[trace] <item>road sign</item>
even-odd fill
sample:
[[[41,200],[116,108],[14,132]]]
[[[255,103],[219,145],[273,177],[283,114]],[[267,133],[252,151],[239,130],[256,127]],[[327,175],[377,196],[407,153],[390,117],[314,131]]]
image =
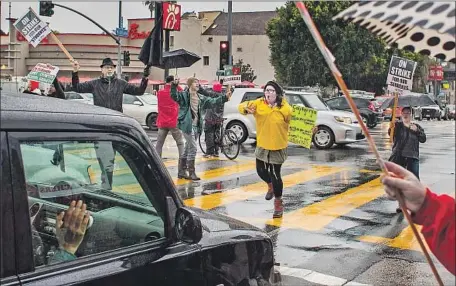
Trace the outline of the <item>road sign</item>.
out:
[[[224,76],[225,75],[225,71],[223,70],[217,70],[216,72],[216,76]]]
[[[226,85],[230,84],[232,85],[236,84],[241,83],[241,75],[230,75],[232,76],[227,76],[223,77],[223,84]]]
[[[15,28],[25,37],[30,44],[34,47],[38,46],[39,43],[52,32],[51,30],[45,22],[41,20],[31,8],[25,13],[25,14],[14,23]]]
[[[395,88],[398,90],[407,90],[411,91],[413,83],[413,77],[417,64],[416,62],[406,59],[394,56],[392,57],[387,78],[387,85]]]
[[[442,81],[444,78],[444,74],[443,67],[441,66],[430,66],[429,69],[429,73],[428,80],[431,81]]]
[[[122,37],[128,37],[128,30],[124,28],[116,28],[115,33],[117,36]]]
[[[226,76],[232,76],[233,74],[233,66],[231,65],[224,65],[225,75]]]

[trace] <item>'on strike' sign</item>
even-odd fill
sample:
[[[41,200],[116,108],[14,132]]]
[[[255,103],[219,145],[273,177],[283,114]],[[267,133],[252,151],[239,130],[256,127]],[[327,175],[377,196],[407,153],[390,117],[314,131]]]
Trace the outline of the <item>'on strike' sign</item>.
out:
[[[33,47],[35,47],[48,35],[52,32],[46,23],[41,20],[30,7],[29,10],[20,18],[14,23],[15,28],[22,34]]]
[[[412,90],[414,72],[416,68],[417,63],[413,61],[395,56],[393,56],[390,63],[389,70],[387,78],[387,85],[388,85],[396,89],[403,90]]]

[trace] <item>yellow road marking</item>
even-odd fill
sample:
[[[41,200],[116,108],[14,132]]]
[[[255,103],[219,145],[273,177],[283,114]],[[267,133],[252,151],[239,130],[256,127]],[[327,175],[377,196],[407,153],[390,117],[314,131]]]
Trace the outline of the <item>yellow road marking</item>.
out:
[[[392,239],[383,237],[373,236],[362,236],[357,239],[360,241],[373,243],[382,244],[391,247],[419,251],[421,252],[421,249],[417,240],[416,239],[410,226],[407,226],[399,235]],[[421,225],[415,225],[428,251],[430,251],[426,242],[425,242],[424,238],[421,234]]]
[[[228,204],[233,202],[245,200],[253,197],[260,196],[265,194],[266,186],[265,182],[260,182],[227,191],[198,197],[185,200],[184,203],[188,206],[197,207],[206,210],[214,208],[224,204]],[[349,169],[347,168],[324,166],[314,166],[308,170],[302,171],[289,175],[283,177],[284,188],[288,188],[297,184],[316,179],[343,171]]]
[[[384,193],[379,177],[369,182],[350,189],[341,194],[336,195],[322,201],[297,210],[284,214],[283,219],[269,219],[266,223],[270,225],[279,226],[289,228],[299,228],[311,231],[318,231],[339,217],[346,214],[355,209],[375,199]]]

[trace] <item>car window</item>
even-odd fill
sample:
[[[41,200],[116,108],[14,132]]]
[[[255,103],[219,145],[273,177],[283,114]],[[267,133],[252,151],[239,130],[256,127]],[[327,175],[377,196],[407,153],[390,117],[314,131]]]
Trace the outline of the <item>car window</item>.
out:
[[[360,98],[353,98],[353,99],[355,103],[358,108],[368,108],[369,106],[369,100],[364,99]]]
[[[83,99],[83,97],[77,93],[73,93],[75,92],[71,93],[67,93],[67,99],[72,100],[79,99]]]
[[[302,94],[303,99],[306,106],[313,109],[318,110],[329,110],[329,108],[324,101],[319,95],[315,94]]]
[[[339,97],[337,98],[336,98],[329,100],[326,102],[328,106],[334,109],[344,109],[349,108],[348,103],[345,98],[346,97]]]
[[[254,100],[255,100],[264,96],[265,95],[261,92],[246,92],[241,102],[249,101]]]
[[[146,164],[136,149],[124,143],[105,141],[48,141],[44,142],[25,142],[20,145],[29,202],[35,267],[45,267],[50,264],[61,263],[96,254],[110,251],[159,239],[164,237],[164,222],[163,207],[157,203],[157,194],[159,187],[151,189],[143,174],[147,173]],[[68,215],[79,206],[73,204],[81,200],[87,207],[88,215],[81,214],[81,220],[86,219],[87,231],[83,231],[84,227],[70,233],[71,226],[64,223],[77,222],[76,218],[72,218]],[[63,222],[59,215],[64,211]]]
[[[129,94],[124,94],[123,97],[123,104],[132,104],[136,101],[138,101],[137,97]]]
[[[285,94],[285,97],[287,101],[290,105],[297,105],[306,106],[299,95],[291,94]]]

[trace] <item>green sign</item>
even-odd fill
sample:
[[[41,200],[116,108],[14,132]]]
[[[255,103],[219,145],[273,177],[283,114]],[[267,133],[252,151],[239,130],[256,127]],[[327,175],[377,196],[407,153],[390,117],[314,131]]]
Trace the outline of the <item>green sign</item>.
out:
[[[224,76],[225,74],[225,70],[217,70],[216,72],[216,76]]]
[[[232,76],[233,74],[233,66],[231,65],[224,65],[225,75],[226,76]]]

